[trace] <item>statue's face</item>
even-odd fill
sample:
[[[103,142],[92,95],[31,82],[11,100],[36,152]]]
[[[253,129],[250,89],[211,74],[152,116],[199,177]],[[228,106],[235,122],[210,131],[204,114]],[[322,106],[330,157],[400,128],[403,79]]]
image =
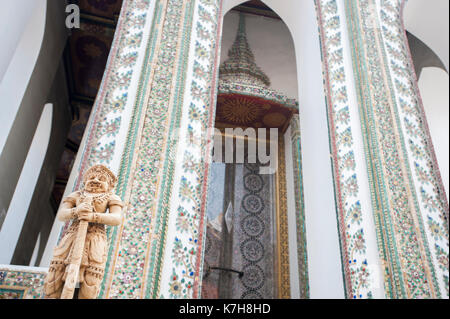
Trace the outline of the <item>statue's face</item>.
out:
[[[92,173],[87,176],[85,184],[85,190],[89,192],[96,193],[107,192],[109,188],[108,177],[104,174],[94,173]]]

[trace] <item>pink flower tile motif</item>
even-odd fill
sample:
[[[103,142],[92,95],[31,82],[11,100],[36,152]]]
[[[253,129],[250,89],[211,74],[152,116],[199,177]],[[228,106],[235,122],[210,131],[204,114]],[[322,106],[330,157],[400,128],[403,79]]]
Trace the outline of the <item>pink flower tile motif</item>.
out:
[[[448,231],[448,203],[437,166],[429,132],[426,121],[415,74],[412,67],[412,63],[402,21],[404,2],[392,0],[381,0],[380,16],[387,57],[390,63],[390,72],[397,97],[399,121],[404,135],[406,149],[415,191],[419,202],[422,231],[426,233],[426,240],[425,245],[429,246],[429,257],[433,262],[430,270],[439,284],[434,288],[438,296],[449,298],[448,269],[449,236]]]
[[[374,280],[367,264],[366,249],[366,242],[360,200],[360,194],[354,154],[354,145],[349,106],[346,77],[344,62],[344,51],[342,39],[343,26],[339,15],[338,1],[332,0],[318,0],[316,4],[321,34],[323,60],[324,64],[324,72],[327,85],[326,93],[329,109],[328,113],[330,124],[330,133],[334,160],[333,165],[336,188],[337,209],[341,239],[342,261],[343,265],[347,298],[355,299],[364,298],[373,298],[372,285]]]
[[[191,43],[194,47],[192,82],[186,87],[190,87],[190,103],[187,112],[187,126],[185,150],[183,158],[181,177],[178,192],[179,202],[175,224],[176,235],[171,245],[171,255],[172,271],[169,279],[169,291],[161,292],[161,297],[180,298],[194,298],[198,297],[201,282],[200,273],[201,258],[203,229],[202,225],[204,212],[201,211],[204,176],[207,163],[204,159],[209,155],[205,153],[205,145],[206,141],[204,136],[197,136],[199,131],[206,132],[209,118],[215,107],[211,102],[211,97],[214,93],[215,88],[211,87],[216,59],[216,48],[218,44],[216,39],[219,17],[219,0],[199,0],[195,8],[193,31],[191,35]]]

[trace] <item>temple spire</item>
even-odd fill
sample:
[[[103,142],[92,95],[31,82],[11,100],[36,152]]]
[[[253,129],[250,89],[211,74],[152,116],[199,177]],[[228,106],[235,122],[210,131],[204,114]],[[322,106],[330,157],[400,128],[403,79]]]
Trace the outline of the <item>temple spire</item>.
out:
[[[234,42],[228,53],[228,59],[220,66],[220,80],[229,82],[246,84],[258,86],[269,87],[270,85],[270,81],[268,77],[259,67],[256,62],[247,40],[246,30],[245,15],[240,12],[239,24],[237,34]]]

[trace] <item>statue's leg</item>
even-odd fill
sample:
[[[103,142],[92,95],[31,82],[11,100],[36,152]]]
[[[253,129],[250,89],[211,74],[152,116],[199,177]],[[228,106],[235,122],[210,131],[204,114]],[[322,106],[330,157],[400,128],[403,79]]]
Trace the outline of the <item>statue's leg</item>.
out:
[[[45,281],[44,287],[45,299],[59,299],[61,295],[63,288],[64,283],[63,278],[65,270],[65,265],[63,261],[52,261]]]
[[[107,244],[106,231],[98,226],[92,226],[88,231],[85,248],[86,248],[86,254],[84,259],[86,267],[85,270],[80,278],[81,282],[80,283],[79,299],[94,299],[98,297],[100,291],[100,287],[103,279],[106,262],[106,254]]]
[[[96,299],[100,291],[100,286],[103,278],[104,272],[103,268],[99,268],[92,266],[88,266],[85,271],[82,282],[80,284],[80,289],[78,299]]]

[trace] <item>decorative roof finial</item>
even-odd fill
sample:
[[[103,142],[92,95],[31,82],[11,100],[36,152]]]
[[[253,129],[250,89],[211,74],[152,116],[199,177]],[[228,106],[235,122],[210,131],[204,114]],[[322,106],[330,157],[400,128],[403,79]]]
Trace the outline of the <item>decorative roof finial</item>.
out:
[[[220,67],[220,80],[229,82],[246,84],[250,85],[268,87],[270,86],[270,80],[266,74],[257,65],[253,54],[248,43],[246,32],[245,16],[241,11],[240,15],[239,26],[235,40],[231,48],[228,53],[228,58]]]

